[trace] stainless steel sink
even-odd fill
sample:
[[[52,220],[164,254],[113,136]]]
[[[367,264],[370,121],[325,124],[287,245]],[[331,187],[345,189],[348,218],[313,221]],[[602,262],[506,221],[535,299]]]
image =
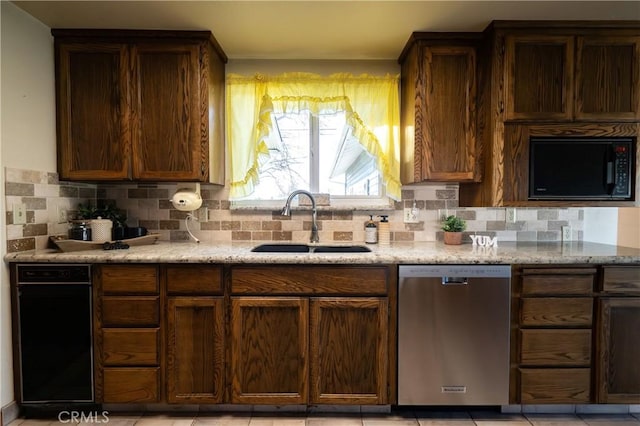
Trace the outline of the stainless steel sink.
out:
[[[365,246],[359,245],[318,245],[296,244],[289,243],[275,244],[268,243],[266,244],[262,244],[252,248],[251,252],[276,253],[362,253],[371,252],[371,249]]]

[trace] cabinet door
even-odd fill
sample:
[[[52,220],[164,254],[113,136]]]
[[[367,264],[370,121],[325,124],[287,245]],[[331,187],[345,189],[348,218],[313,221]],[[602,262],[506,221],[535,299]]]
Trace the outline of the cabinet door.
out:
[[[267,404],[306,404],[308,399],[307,395],[308,381],[308,327],[309,303],[307,298],[263,297],[234,297],[231,302],[232,309],[231,324],[232,403]]]
[[[197,44],[153,43],[155,44],[137,44],[132,47],[133,74],[132,85],[133,130],[132,135],[133,175],[136,179],[162,181],[203,180],[206,170],[207,152],[203,148],[208,146],[208,135],[202,136],[200,130],[201,126],[199,48]],[[204,108],[205,120],[208,120],[208,109]]]
[[[422,180],[449,181],[473,181],[479,169],[477,162],[475,105],[476,101],[476,81],[475,77],[476,61],[475,48],[460,46],[452,47],[424,47],[424,58],[426,78],[425,97],[425,111],[423,115],[423,141],[417,141],[423,144],[421,159]]]
[[[62,180],[123,180],[129,177],[131,136],[129,131],[130,109],[127,47],[123,44],[95,43],[58,43],[56,47],[57,56],[56,61],[58,156],[58,171]]]
[[[597,373],[597,381],[598,403],[612,403],[635,404],[640,401],[640,370],[637,365],[640,358],[640,341],[637,336],[640,329],[640,298],[628,298],[602,298],[599,302],[599,312]]]
[[[635,120],[640,118],[640,37],[578,37],[576,55],[576,118],[586,120]]]
[[[310,348],[311,364],[311,388],[310,403],[315,404],[386,404],[388,399],[387,388],[388,356],[387,352],[388,320],[388,300],[384,298],[316,298],[311,300],[311,344]]]
[[[224,326],[223,297],[170,297],[168,301],[167,344],[167,399],[169,403],[221,403],[223,398],[224,376]]]
[[[568,36],[542,36],[508,35],[505,40],[505,120],[568,120],[572,119],[573,99],[573,38]]]

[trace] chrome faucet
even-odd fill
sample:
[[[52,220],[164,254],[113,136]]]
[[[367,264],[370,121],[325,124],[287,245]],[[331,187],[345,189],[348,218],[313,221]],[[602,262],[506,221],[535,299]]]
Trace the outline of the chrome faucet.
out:
[[[311,200],[312,204],[312,222],[310,242],[315,243],[319,242],[318,230],[317,223],[317,214],[316,201],[314,197],[310,192],[303,190],[295,190],[289,195],[284,207],[281,212],[281,216],[291,216],[291,202],[294,197],[299,194],[303,194],[307,196]]]

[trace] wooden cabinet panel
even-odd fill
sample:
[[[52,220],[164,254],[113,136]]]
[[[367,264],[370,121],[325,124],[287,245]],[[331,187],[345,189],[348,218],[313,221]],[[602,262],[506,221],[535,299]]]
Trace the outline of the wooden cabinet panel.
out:
[[[520,399],[523,404],[543,404],[547,403],[554,404],[562,403],[571,404],[578,404],[589,403],[591,400],[591,371],[587,368],[563,369],[530,369],[522,368],[519,370],[520,378]]]
[[[540,298],[522,298],[520,308],[520,323],[522,327],[543,326],[562,326],[566,327],[587,326],[591,326],[593,314],[593,299],[589,297],[581,298],[558,298],[542,297]]]
[[[156,366],[159,362],[159,329],[110,329],[103,329],[103,344],[102,353],[104,366]]]
[[[104,386],[103,403],[146,403],[159,402],[159,368],[104,368]]]
[[[202,140],[200,135],[199,70],[199,49],[197,44],[177,43],[165,42],[161,44],[137,43],[131,49],[134,73],[132,80],[132,102],[133,114],[132,129],[133,175],[144,180],[201,180],[206,170],[206,163],[208,144],[208,139]]]
[[[130,114],[129,86],[127,75],[129,67],[125,43],[94,43],[89,44],[77,43],[70,43],[57,46],[57,68],[56,81],[58,125],[58,170],[62,180],[92,180],[97,174],[106,180],[123,179],[127,177],[130,166],[128,154],[130,143],[130,135],[128,125]],[[86,124],[95,122],[101,125],[92,127]]]
[[[155,265],[103,265],[97,268],[98,272],[98,278],[102,287],[102,291],[106,294],[157,294],[159,286],[157,268]]]
[[[156,296],[102,296],[102,326],[111,327],[121,327],[134,326],[138,327],[149,326],[157,326],[159,323],[160,313],[159,298]]]
[[[388,290],[389,269],[385,266],[381,267],[371,266],[320,266],[280,265],[276,267],[270,266],[243,266],[233,267],[231,271],[232,292],[238,294],[282,294],[286,295],[295,294],[334,294],[357,295],[385,295]]]
[[[401,95],[401,125],[403,129],[401,145],[401,178],[404,184],[426,181],[477,181],[481,178],[480,151],[476,134],[476,47],[477,39],[468,34],[450,39],[430,33],[413,33],[399,61],[402,65]]]
[[[258,298],[236,297],[231,299],[231,348],[232,380],[231,403],[270,404],[306,404],[308,400],[308,378],[309,360],[308,356],[309,314],[309,300],[302,298],[283,298],[264,297]]]
[[[387,355],[388,315],[386,298],[313,298],[311,302],[311,318],[310,322],[311,336],[310,354],[311,358],[311,386],[310,403],[329,404],[343,403],[364,404],[387,404]]]
[[[610,120],[614,121],[627,120],[633,121],[640,118],[640,37],[621,37],[590,36],[577,38],[576,65],[576,118],[584,120]]]
[[[191,265],[171,265],[166,267],[167,283],[167,292],[170,294],[200,294],[204,295],[217,294],[221,294],[223,289],[222,278],[222,267],[218,265]]]
[[[223,298],[203,297],[172,297],[168,299],[167,342],[168,347],[167,358],[167,400],[171,403],[221,403],[223,398],[223,387],[225,382],[224,343],[224,317]]]
[[[595,268],[574,269],[572,268],[554,268],[552,269],[527,269],[523,270],[522,285],[522,295],[591,295],[594,289]]]
[[[520,361],[522,366],[590,366],[591,358],[591,330],[553,330],[525,329],[520,331],[521,337],[521,346]]]
[[[572,118],[573,104],[573,66],[574,40],[571,36],[517,35],[508,35],[505,39],[505,88],[506,100],[505,120],[533,119],[540,120],[568,120]]]
[[[197,181],[224,184],[224,63],[228,60],[209,31],[76,30],[54,29],[56,53],[56,73],[59,173],[64,179],[97,181],[112,180]]]
[[[613,403],[636,404],[640,402],[640,370],[638,362],[640,358],[640,339],[638,339],[638,330],[640,330],[640,298],[633,297],[623,298],[607,298],[600,299],[598,316],[600,322],[598,330],[597,381],[598,403]]]
[[[602,291],[609,293],[627,293],[636,295],[640,293],[640,267],[634,266],[605,266],[603,269]]]

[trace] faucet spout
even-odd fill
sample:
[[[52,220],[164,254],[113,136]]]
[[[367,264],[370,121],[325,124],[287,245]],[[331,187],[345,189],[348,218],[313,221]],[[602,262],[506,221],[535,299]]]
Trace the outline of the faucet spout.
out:
[[[289,195],[283,208],[281,212],[282,216],[291,216],[291,203],[294,197],[300,194],[304,194],[311,200],[312,206],[312,222],[310,242],[315,243],[319,242],[318,230],[317,223],[317,214],[316,201],[313,195],[309,192],[305,190],[295,190]]]

